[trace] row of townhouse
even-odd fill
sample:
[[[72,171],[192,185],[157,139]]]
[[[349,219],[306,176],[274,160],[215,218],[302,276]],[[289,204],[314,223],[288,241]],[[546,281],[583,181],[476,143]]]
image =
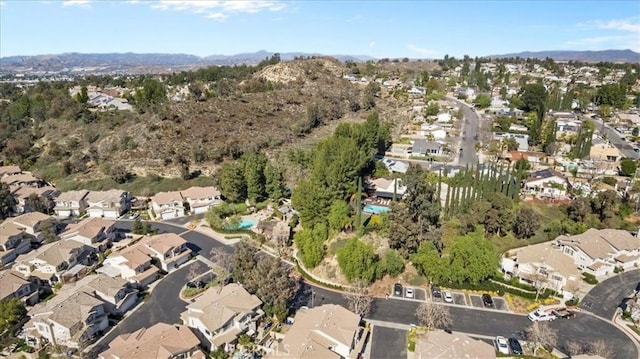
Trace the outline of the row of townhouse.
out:
[[[150,203],[151,208],[159,219],[169,219],[183,216],[188,212],[199,214],[207,212],[209,208],[218,205],[222,203],[220,191],[212,186],[207,187],[191,187],[185,190],[179,191],[161,192],[152,197]]]
[[[108,314],[121,315],[133,306],[138,300],[137,290],[131,287],[128,282],[122,279],[112,278],[102,274],[97,274],[85,277],[74,283],[63,286],[52,299],[37,304],[28,311],[29,320],[24,327],[28,340],[37,345],[42,345],[43,341],[56,345],[61,345],[72,348],[78,348],[88,344],[102,334],[108,327]]]
[[[0,225],[0,264],[6,265],[12,262],[21,254],[29,252],[34,244],[36,245],[42,242],[42,236],[40,232],[40,227],[44,221],[52,220],[52,217],[38,212],[24,214],[16,217],[10,217],[4,220]]]
[[[567,297],[572,297],[579,288],[583,271],[599,278],[613,273],[616,268],[630,269],[640,266],[640,238],[634,236],[627,231],[614,229],[590,229],[581,234],[572,236],[562,235],[552,241],[524,247],[512,251],[508,257],[502,258],[502,270],[516,276],[522,281],[538,287],[544,286],[553,289]]]
[[[192,252],[187,246],[187,241],[178,235],[173,233],[167,233],[151,237],[143,236],[134,239],[136,242],[119,250],[114,250],[103,262],[101,267],[95,271],[106,274],[112,277],[120,277],[135,285],[140,288],[143,288],[154,281],[159,278],[159,270],[170,272],[178,268],[192,257]],[[151,264],[154,260],[157,264],[155,265]]]

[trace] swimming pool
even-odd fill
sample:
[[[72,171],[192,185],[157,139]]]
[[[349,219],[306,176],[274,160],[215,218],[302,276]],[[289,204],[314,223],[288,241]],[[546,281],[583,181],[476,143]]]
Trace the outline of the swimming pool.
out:
[[[244,217],[242,217],[239,223],[237,228],[232,228],[231,226],[227,225],[226,224],[225,229],[230,230],[247,229],[251,228],[256,225],[252,218]]]
[[[375,214],[385,213],[389,211],[390,210],[388,207],[368,204],[368,205],[364,205],[363,212]]]

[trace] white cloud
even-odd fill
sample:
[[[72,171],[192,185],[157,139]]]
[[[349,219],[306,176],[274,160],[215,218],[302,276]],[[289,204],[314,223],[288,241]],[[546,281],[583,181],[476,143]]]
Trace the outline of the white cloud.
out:
[[[434,50],[421,47],[412,44],[408,44],[407,47],[410,50],[417,53],[424,55],[434,55],[438,54],[438,52]]]
[[[205,0],[161,0],[150,5],[157,9],[169,11],[181,11],[204,15],[205,17],[217,20],[224,20],[233,14],[242,13],[249,13],[251,14],[266,11],[275,12],[283,10],[286,6],[284,2],[275,0]]]
[[[62,2],[62,6],[64,7],[75,6],[85,7],[89,6],[90,0],[66,0]]]
[[[596,26],[601,29],[615,30],[620,31],[632,32],[640,35],[640,19],[635,19],[635,21],[625,20],[610,20],[605,22],[599,21],[596,22]]]
[[[371,41],[369,44],[370,49],[371,48],[374,48],[376,45],[375,41]]]

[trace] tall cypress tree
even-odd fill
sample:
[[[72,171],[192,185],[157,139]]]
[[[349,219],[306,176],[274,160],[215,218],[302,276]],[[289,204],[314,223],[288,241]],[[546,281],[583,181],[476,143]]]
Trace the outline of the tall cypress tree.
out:
[[[361,225],[361,215],[362,211],[361,198],[362,195],[361,190],[362,185],[361,181],[362,181],[361,177],[358,177],[357,185],[356,200],[356,229],[359,229]]]

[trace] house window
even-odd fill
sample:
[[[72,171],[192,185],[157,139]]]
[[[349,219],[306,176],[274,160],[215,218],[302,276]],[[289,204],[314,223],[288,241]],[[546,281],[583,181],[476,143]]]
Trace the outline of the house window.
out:
[[[557,275],[552,275],[552,280],[559,282],[563,281],[562,280],[562,277],[561,277]]]
[[[564,249],[564,253],[568,255],[572,256],[574,255],[574,251],[570,248],[566,247]]]

